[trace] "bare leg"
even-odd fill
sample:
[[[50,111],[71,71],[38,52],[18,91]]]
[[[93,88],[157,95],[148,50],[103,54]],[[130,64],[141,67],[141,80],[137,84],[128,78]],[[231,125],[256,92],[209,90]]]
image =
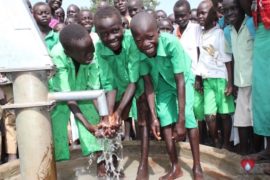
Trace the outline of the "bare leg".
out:
[[[148,166],[148,162],[149,144],[149,135],[147,126],[139,126],[139,132],[141,135],[141,157],[140,162],[137,173],[137,180],[148,180],[149,178]]]
[[[219,145],[218,135],[217,131],[216,116],[217,115],[207,115],[206,118],[206,122],[208,126],[212,141],[214,147],[216,147],[220,148]]]
[[[178,160],[175,143],[176,142],[172,141],[172,126],[170,125],[165,127],[162,130],[163,136],[164,134],[164,139],[166,144],[166,148],[168,153],[171,164],[171,168],[167,174],[159,178],[161,180],[172,180],[182,176],[183,174],[183,173],[179,165]]]
[[[232,126],[232,120],[230,115],[221,115],[222,122],[223,128],[223,135],[224,139],[223,148],[228,149],[226,150],[231,150],[230,139],[231,132]]]
[[[141,156],[140,163],[138,168],[136,180],[147,180],[149,179],[148,164],[149,143],[149,129],[147,125],[148,113],[149,109],[147,104],[146,101],[144,94],[137,100],[138,120],[139,131],[139,135],[141,142]]]
[[[188,129],[188,135],[190,143],[193,159],[193,175],[195,180],[199,180],[203,179],[203,174],[202,169],[200,163],[200,159],[199,142],[199,133],[198,128],[191,128],[193,129]]]
[[[206,122],[204,121],[198,121],[199,133],[199,140],[200,144],[205,144],[206,136],[207,138],[207,133]]]
[[[132,122],[132,118],[127,118],[125,121],[125,133],[124,140],[130,141],[128,140],[132,139],[130,137],[131,126]]]
[[[250,139],[249,138],[248,134],[249,130],[249,127],[238,127],[239,136],[240,142],[240,154],[243,155],[247,155],[249,151],[249,143],[248,143]]]

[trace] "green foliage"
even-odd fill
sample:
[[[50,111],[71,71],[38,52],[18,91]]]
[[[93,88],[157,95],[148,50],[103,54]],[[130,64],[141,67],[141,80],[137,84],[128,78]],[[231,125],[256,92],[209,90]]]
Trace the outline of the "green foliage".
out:
[[[144,4],[144,7],[145,5],[146,9],[151,8],[151,9],[155,9],[159,3],[159,0],[143,0]],[[109,2],[110,5],[113,5],[113,0],[90,0],[91,7],[90,10],[94,12],[96,11],[97,7],[97,6],[101,1],[105,1]]]

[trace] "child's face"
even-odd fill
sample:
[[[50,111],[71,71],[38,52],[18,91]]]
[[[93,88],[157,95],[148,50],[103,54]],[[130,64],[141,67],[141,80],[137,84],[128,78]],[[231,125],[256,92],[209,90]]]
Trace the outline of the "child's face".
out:
[[[105,18],[100,19],[96,24],[96,31],[104,45],[106,46],[116,53],[118,53],[120,52],[122,48],[123,30],[121,19],[116,16],[118,15],[113,15],[113,16]]]
[[[203,27],[205,26],[208,15],[210,8],[210,7],[209,3],[204,2],[200,4],[197,9],[197,15],[199,24]]]
[[[119,10],[121,14],[125,13],[127,10],[127,0],[114,0],[114,4],[115,8]]]
[[[198,21],[197,14],[197,10],[192,10],[194,11],[191,11],[190,21],[194,23],[197,23]]]
[[[54,10],[56,10],[61,7],[62,3],[62,0],[49,0],[48,4],[49,4],[50,7]]]
[[[185,28],[187,25],[189,21],[190,17],[190,10],[185,6],[181,6],[179,7],[174,9],[175,21],[175,23],[179,25],[181,28]]]
[[[128,6],[128,10],[130,17],[132,17],[136,15],[138,13],[143,10],[141,6],[138,2],[139,1],[133,1],[129,3]]]
[[[74,24],[78,24],[78,23],[74,17],[68,17],[67,19],[66,17],[65,24],[65,25]]]
[[[71,42],[73,43],[73,46],[72,51],[65,51],[65,53],[80,64],[89,64],[92,62],[94,55],[94,50],[95,52],[94,46],[90,37],[90,36],[87,35],[86,37],[82,39],[75,42]]]
[[[62,24],[64,22],[65,14],[64,10],[62,8],[58,8],[55,12],[55,16]]]
[[[224,0],[223,3],[224,14],[226,21],[227,22],[232,25],[236,24],[238,19],[239,16],[240,18],[239,8],[240,8],[235,1],[236,0]]]
[[[167,17],[165,13],[162,11],[157,11],[156,13],[156,17],[157,21],[162,20],[160,19],[165,19]]]
[[[218,2],[217,7],[216,9],[218,18],[219,18],[223,17],[224,11],[223,6],[221,2]]]
[[[33,14],[34,18],[36,21],[38,25],[44,26],[48,26],[50,22],[51,18],[51,11],[49,6],[47,5],[41,5],[39,6],[34,9],[33,10]]]
[[[149,57],[153,57],[156,56],[157,53],[158,39],[159,34],[157,28],[149,25],[148,27],[140,27],[139,29],[135,29],[133,32],[133,36],[137,46],[139,50],[145,54]]]
[[[173,25],[167,20],[161,20],[159,24],[159,30],[160,32],[164,32],[173,33]]]
[[[86,31],[91,31],[91,30],[93,26],[93,16],[91,12],[87,11],[83,11],[81,12],[80,13],[80,17],[79,15],[80,20],[80,24],[86,28],[88,30]]]
[[[76,17],[74,16],[78,15],[79,11],[78,10],[75,6],[70,6],[67,10],[67,17]]]

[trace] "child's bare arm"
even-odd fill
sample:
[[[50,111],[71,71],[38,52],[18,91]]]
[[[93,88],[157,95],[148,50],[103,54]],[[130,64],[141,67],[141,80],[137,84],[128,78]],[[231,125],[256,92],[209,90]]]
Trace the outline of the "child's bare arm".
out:
[[[233,90],[233,82],[232,77],[233,79],[232,70],[232,61],[228,62],[225,63],[227,71],[228,77],[227,87],[226,87],[225,91],[225,95],[228,96],[232,94]]]
[[[178,73],[180,74],[175,74],[175,78],[177,87],[178,103],[178,108],[179,112],[178,116],[178,120],[174,128],[174,132],[173,139],[176,141],[184,140],[186,131],[185,126],[185,87],[184,74],[182,73]]]
[[[91,125],[87,120],[81,111],[76,101],[68,101],[67,103],[70,109],[76,118],[80,120],[81,123],[85,126],[88,131],[90,131],[94,136],[96,131],[97,130],[95,126]]]
[[[130,83],[127,87],[125,92],[123,96],[119,105],[114,114],[115,115],[115,119],[117,122],[121,121],[121,115],[123,110],[126,106],[131,100],[135,92],[136,88],[136,87],[135,83]]]
[[[155,104],[155,95],[153,89],[153,87],[151,79],[149,75],[145,75],[147,76],[143,76],[145,89],[145,92],[148,104],[150,109],[151,117],[151,129],[153,133],[153,134],[157,140],[159,140],[161,139],[160,134],[160,124],[157,117],[156,113]]]

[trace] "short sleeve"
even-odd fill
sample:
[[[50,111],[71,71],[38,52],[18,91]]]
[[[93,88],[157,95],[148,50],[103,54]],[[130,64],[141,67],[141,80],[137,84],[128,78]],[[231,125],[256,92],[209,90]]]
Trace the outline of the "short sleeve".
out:
[[[170,43],[165,46],[169,49],[168,50],[169,54],[166,54],[171,57],[171,61],[173,68],[173,70],[174,74],[181,73],[185,72],[186,64],[184,63],[188,60],[184,59],[188,57],[186,56],[183,48],[181,44],[177,38],[172,36],[170,39],[171,39]]]
[[[109,68],[109,63],[101,56],[100,49],[102,49],[98,46],[101,44],[97,43],[96,46],[96,62],[98,63],[99,71],[100,82],[101,88],[107,90],[105,91],[110,91],[114,89],[115,89],[113,75],[111,68]]]
[[[226,45],[224,34],[222,30],[220,30],[218,34],[218,39],[217,39],[219,44],[218,49],[219,47],[219,54],[218,59],[223,62],[226,63],[226,62],[230,62],[232,60],[231,55],[232,54],[228,54],[226,51],[226,48],[225,43]]]
[[[140,75],[143,76],[150,74],[150,66],[147,62],[147,60],[144,60],[140,61]]]
[[[135,42],[131,42],[134,40],[132,38],[130,41],[131,46],[130,46],[128,55],[129,57],[128,70],[129,76],[129,80],[131,83],[135,83],[139,80],[140,74],[140,53],[136,46]]]
[[[51,81],[52,85],[51,89],[52,88],[54,92],[69,91],[71,91],[71,88],[69,82],[69,67],[68,63],[70,63],[67,56],[66,56],[62,50],[58,48],[54,48],[52,53],[51,54],[53,62],[56,67],[56,72]]]
[[[87,89],[90,90],[95,90],[100,89],[100,85],[99,72],[98,64],[95,62],[93,62],[93,63],[89,65],[88,74],[87,85]]]

